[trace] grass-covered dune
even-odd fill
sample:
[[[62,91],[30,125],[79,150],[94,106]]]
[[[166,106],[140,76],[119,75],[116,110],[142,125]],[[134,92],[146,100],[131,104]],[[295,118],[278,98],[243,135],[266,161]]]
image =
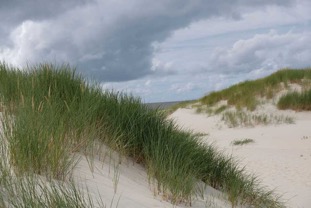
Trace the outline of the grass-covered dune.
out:
[[[282,89],[286,88],[289,84],[294,83],[299,84],[303,86],[310,86],[311,78],[311,71],[310,67],[305,69],[283,69],[276,72],[264,78],[251,81],[247,81],[239,83],[221,91],[211,93],[205,96],[198,100],[205,105],[213,105],[218,102],[222,100],[227,100],[229,105],[232,105],[238,108],[242,108],[245,107],[249,110],[254,110],[259,103],[258,98],[262,97],[265,98],[271,98]],[[300,106],[303,109],[310,109],[310,92],[304,94],[299,102],[309,103],[308,105],[304,104]],[[278,106],[283,109],[287,106],[286,102],[292,102],[298,97],[294,97],[290,96],[293,98],[283,98],[282,103]],[[293,103],[292,108],[298,109],[298,104],[295,108]]]
[[[282,97],[280,99],[277,105],[279,109],[291,109],[299,111],[301,111],[305,110],[310,111],[311,109],[311,89],[303,92],[290,92],[285,95]]]
[[[238,167],[236,162],[217,151],[214,147],[201,143],[196,135],[189,132],[182,131],[160,111],[151,109],[141,103],[139,99],[125,94],[103,91],[98,85],[89,83],[67,65],[59,66],[47,64],[41,64],[22,70],[0,63],[0,91],[2,130],[1,136],[0,189],[0,207],[93,207],[93,203],[90,198],[84,199],[84,195],[72,184],[64,189],[56,188],[60,185],[52,181],[68,181],[71,173],[78,160],[74,155],[78,152],[87,154],[92,152],[92,144],[100,142],[145,166],[148,174],[157,183],[158,191],[168,196],[173,203],[186,202],[191,202],[191,196],[196,195],[197,181],[202,181],[211,186],[226,193],[233,208],[240,203],[252,207],[283,207],[282,203],[269,191],[262,188],[255,177],[248,175]],[[46,183],[38,182],[38,176],[52,182],[47,188]]]

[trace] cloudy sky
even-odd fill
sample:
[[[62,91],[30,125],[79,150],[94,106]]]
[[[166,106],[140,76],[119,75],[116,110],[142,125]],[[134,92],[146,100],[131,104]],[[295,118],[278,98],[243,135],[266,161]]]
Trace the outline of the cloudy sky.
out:
[[[311,66],[311,0],[305,0],[157,0],[65,0],[0,0],[0,60],[15,66],[23,67],[27,64],[50,62],[59,64],[69,63],[85,76],[100,83],[103,88],[127,92],[141,97],[144,102],[150,102],[184,100],[198,98],[211,91],[218,90],[247,79],[254,79],[268,75],[280,68],[289,67],[299,68]]]

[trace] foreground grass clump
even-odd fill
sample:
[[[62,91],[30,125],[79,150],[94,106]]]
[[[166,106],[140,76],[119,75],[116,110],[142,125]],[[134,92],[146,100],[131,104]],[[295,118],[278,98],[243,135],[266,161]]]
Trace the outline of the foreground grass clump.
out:
[[[0,133],[0,184],[0,207],[25,208],[31,207],[36,208],[68,207],[69,208],[101,207],[105,207],[105,205],[101,203],[95,203],[88,193],[88,192],[78,188],[72,181],[68,183],[64,183],[60,181],[53,180],[49,180],[36,174],[29,172],[21,177],[13,172],[11,168],[9,151],[6,137],[1,130]]]
[[[280,98],[277,105],[279,109],[292,109],[298,111],[305,110],[310,111],[311,109],[311,90],[310,90],[299,93],[300,92],[292,92],[288,93]]]
[[[218,92],[213,92],[199,100],[202,104],[209,105],[213,105],[222,100],[227,100],[229,105],[237,106],[235,107],[240,108],[246,107],[249,110],[254,110],[259,103],[257,98],[260,97],[272,98],[278,91],[282,89],[282,84],[286,86],[291,83],[299,83],[304,84],[304,80],[311,80],[311,68],[305,69],[285,69],[278,71],[267,77],[260,79],[252,81],[247,81],[234,85],[233,86]]]
[[[11,162],[17,173],[33,172],[39,174],[58,179],[66,179],[78,158],[71,157],[71,153],[79,150],[89,142],[84,136],[95,133],[94,113],[92,108],[93,100],[90,96],[90,90],[85,90],[86,84],[83,83],[81,78],[76,76],[64,66],[54,71],[51,65],[43,65],[36,67],[31,70],[26,72],[22,72],[18,70],[8,70],[6,65],[2,65],[0,71],[0,87],[1,99],[5,107],[3,114],[4,123],[3,128],[9,143],[10,154]]]
[[[282,205],[272,193],[261,188],[255,177],[245,174],[232,159],[221,154],[213,147],[200,142],[199,137],[189,132],[182,131],[160,111],[151,109],[141,103],[139,99],[121,93],[103,92],[100,87],[88,83],[68,66],[55,66],[47,64],[43,64],[21,71],[0,63],[0,91],[3,114],[3,138],[8,142],[8,162],[17,176],[24,176],[30,173],[39,175],[52,179],[67,180],[78,159],[74,157],[74,152],[85,152],[93,143],[98,140],[124,155],[129,156],[146,167],[151,180],[155,183],[159,191],[174,203],[183,202],[191,202],[191,198],[195,193],[197,182],[202,181],[226,193],[233,207],[239,204],[246,204],[258,207],[282,207]]]

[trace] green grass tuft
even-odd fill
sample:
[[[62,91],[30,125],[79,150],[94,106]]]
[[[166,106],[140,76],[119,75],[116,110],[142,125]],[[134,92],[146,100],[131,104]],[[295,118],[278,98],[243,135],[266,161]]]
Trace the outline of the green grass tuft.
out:
[[[243,145],[251,143],[254,143],[254,140],[253,139],[245,138],[247,139],[235,140],[231,143],[234,145]]]
[[[227,111],[222,113],[222,119],[230,128],[242,126],[240,127],[253,127],[257,125],[282,124],[285,123],[290,124],[294,123],[294,119],[292,117],[280,115],[276,115],[270,114],[270,115],[262,113],[263,114],[250,112],[239,110],[235,111]]]
[[[302,111],[305,110],[310,111],[311,109],[311,88],[310,90],[302,92],[303,93],[294,92],[290,92],[285,95],[281,97],[277,104],[278,108],[283,110],[286,109],[290,109],[298,111]]]
[[[223,105],[221,106],[215,110],[215,114],[219,114],[228,108],[227,107],[226,105]]]

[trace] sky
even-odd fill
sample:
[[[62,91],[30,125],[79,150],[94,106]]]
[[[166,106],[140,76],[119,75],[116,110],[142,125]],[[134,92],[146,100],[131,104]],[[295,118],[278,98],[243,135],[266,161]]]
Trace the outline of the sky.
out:
[[[156,1],[146,0],[70,0],[0,0],[0,60],[26,71],[26,66],[40,63],[69,64],[89,80],[95,80],[105,90],[121,91],[140,97],[143,102],[158,102],[197,99],[213,91],[219,90],[241,81],[255,79],[268,75],[282,68],[300,68],[311,67],[311,0],[160,0]]]

